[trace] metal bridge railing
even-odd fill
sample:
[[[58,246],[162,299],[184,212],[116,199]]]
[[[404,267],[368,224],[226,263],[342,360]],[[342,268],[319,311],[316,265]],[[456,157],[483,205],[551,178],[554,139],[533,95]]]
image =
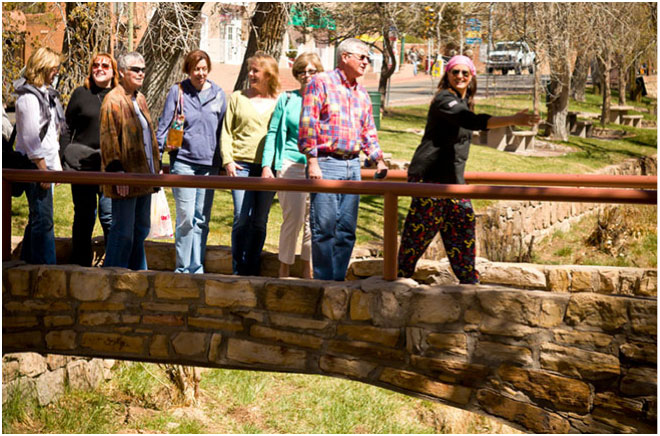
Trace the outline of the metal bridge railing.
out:
[[[94,172],[17,170],[3,169],[2,174],[3,194],[2,251],[4,260],[11,257],[11,183],[16,182],[45,182],[75,184],[95,184],[209,188],[214,189],[235,189],[265,191],[279,191],[329,192],[368,195],[379,195],[384,197],[384,268],[383,275],[386,280],[396,280],[397,266],[397,232],[398,196],[508,200],[521,200],[606,203],[657,204],[657,176],[561,175],[555,174],[499,173],[465,173],[467,185],[424,184],[403,182],[406,172],[402,170],[390,170],[386,181],[373,181],[373,170],[362,170],[363,181],[303,180],[275,178],[269,179],[254,177],[200,176],[162,174],[157,175],[126,173],[104,173]]]

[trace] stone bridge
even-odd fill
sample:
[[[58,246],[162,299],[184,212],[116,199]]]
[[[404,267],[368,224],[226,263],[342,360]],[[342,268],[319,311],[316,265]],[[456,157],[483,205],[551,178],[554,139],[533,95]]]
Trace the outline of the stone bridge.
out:
[[[410,279],[387,282],[376,277],[344,282],[329,282],[261,277],[241,278],[218,274],[194,276],[154,271],[137,272],[121,269],[26,265],[19,262],[4,262],[3,267],[3,352],[33,352],[187,364],[210,367],[305,373],[348,378],[493,417],[525,431],[561,433],[581,432],[596,433],[628,432],[657,433],[657,284],[651,293],[638,276],[633,286],[620,287],[580,288],[569,283],[565,289],[525,289],[495,285],[468,286],[422,285]]]

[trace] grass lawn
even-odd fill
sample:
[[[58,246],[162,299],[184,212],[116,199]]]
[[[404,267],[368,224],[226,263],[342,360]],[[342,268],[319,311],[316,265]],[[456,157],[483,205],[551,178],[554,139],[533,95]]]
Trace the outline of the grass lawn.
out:
[[[644,129],[608,124],[607,128],[626,131],[635,136],[617,140],[605,140],[593,138],[580,138],[573,136],[561,145],[570,147],[576,151],[563,156],[547,157],[523,156],[495,150],[485,146],[472,145],[466,171],[506,172],[561,173],[567,174],[586,173],[633,158],[657,154],[657,134],[655,129]],[[409,161],[419,143],[421,136],[414,132],[424,130],[428,106],[411,106],[393,109],[389,115],[381,120],[380,141],[384,151],[391,154],[394,159]],[[362,196],[358,222],[357,245],[373,241],[382,242],[383,215],[383,198],[376,196]],[[231,227],[233,216],[233,206],[230,192],[226,190],[216,190],[211,216],[209,245],[230,245]],[[57,237],[70,237],[73,209],[69,184],[55,187],[55,233]],[[531,97],[526,95],[519,95],[477,100],[476,111],[501,115],[511,114],[524,108],[531,108]],[[281,209],[276,196],[270,215],[265,250],[277,252],[279,231],[282,221]],[[24,196],[12,202],[12,235],[22,235],[27,219],[27,202]],[[599,112],[600,96],[588,94],[586,103],[571,102],[570,109],[591,112]],[[410,197],[399,198],[399,223],[401,227],[410,203]],[[484,209],[494,201],[476,200],[473,204],[477,210]],[[175,206],[170,188],[166,191],[173,219],[175,218]],[[102,235],[100,225],[96,225],[94,236]],[[640,109],[649,107],[646,98],[643,103],[636,106]]]
[[[186,407],[180,403],[162,368],[154,364],[120,362],[111,379],[92,392],[67,390],[56,403],[43,407],[17,396],[3,406],[3,433],[10,433],[205,433],[290,433],[294,434],[345,433],[401,434],[416,433],[521,433],[515,429],[483,416],[440,404],[353,381],[323,376],[234,370],[204,370],[197,403]]]

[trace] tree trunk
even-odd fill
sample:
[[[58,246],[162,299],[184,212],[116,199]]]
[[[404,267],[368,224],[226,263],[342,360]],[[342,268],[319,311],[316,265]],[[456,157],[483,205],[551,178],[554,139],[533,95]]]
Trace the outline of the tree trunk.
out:
[[[278,61],[282,52],[282,42],[291,3],[273,2],[258,2],[254,12],[250,21],[250,32],[247,46],[240,72],[235,84],[234,91],[248,88],[248,66],[246,60],[258,51],[263,51],[272,56]]]
[[[585,56],[578,54],[572,75],[571,82],[571,96],[574,100],[582,102],[586,101],[585,96],[585,89],[588,76],[589,65]]]
[[[622,59],[619,59],[617,63],[619,80],[618,81],[618,89],[619,93],[618,102],[621,106],[626,104],[626,90],[628,81],[627,80],[628,71],[627,70]]]
[[[387,85],[396,68],[397,62],[391,41],[389,39],[389,29],[387,25],[384,25],[382,31],[383,40],[384,44],[383,59],[379,81],[378,90],[381,95],[381,108],[383,113],[389,112],[385,106],[387,94]]]
[[[66,7],[66,26],[62,46],[63,61],[62,70],[67,74],[61,74],[58,89],[62,96],[63,105],[67,103],[71,93],[75,88],[82,85],[88,75],[89,62],[95,53],[109,51],[110,37],[110,29],[106,27],[107,8],[101,3],[67,2]]]
[[[603,75],[601,67],[601,62],[596,58],[591,61],[591,73],[594,92],[597,96],[602,94],[602,85]]]
[[[571,74],[567,56],[552,56],[551,59],[555,59],[555,65],[551,65],[551,71],[553,71],[549,87],[549,98],[547,102],[547,108],[548,114],[546,130],[546,135],[553,139],[565,141],[568,140],[567,116],[570,91],[570,84]]]
[[[200,17],[201,9],[204,3],[168,3],[160,2],[157,7],[139,44],[136,51],[142,54],[145,60],[145,78],[141,92],[145,94],[151,115],[154,120],[161,114],[169,87],[173,84],[184,79],[186,75],[181,70],[187,53],[199,47],[201,22]]]
[[[609,122],[611,101],[611,86],[610,82],[611,72],[611,62],[609,53],[606,53],[603,58],[599,57],[599,66],[602,72],[601,85],[603,93],[601,116],[601,126],[605,126],[605,123]]]

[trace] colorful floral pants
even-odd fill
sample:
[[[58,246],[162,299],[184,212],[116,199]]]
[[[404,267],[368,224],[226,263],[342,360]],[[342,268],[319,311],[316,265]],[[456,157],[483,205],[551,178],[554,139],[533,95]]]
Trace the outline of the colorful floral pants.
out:
[[[461,284],[474,284],[479,282],[479,276],[475,266],[476,245],[475,232],[475,215],[469,199],[449,199],[413,197],[411,205],[404,225],[398,257],[398,275],[402,277],[411,277],[415,270],[416,263],[423,254],[439,230],[452,269]]]

